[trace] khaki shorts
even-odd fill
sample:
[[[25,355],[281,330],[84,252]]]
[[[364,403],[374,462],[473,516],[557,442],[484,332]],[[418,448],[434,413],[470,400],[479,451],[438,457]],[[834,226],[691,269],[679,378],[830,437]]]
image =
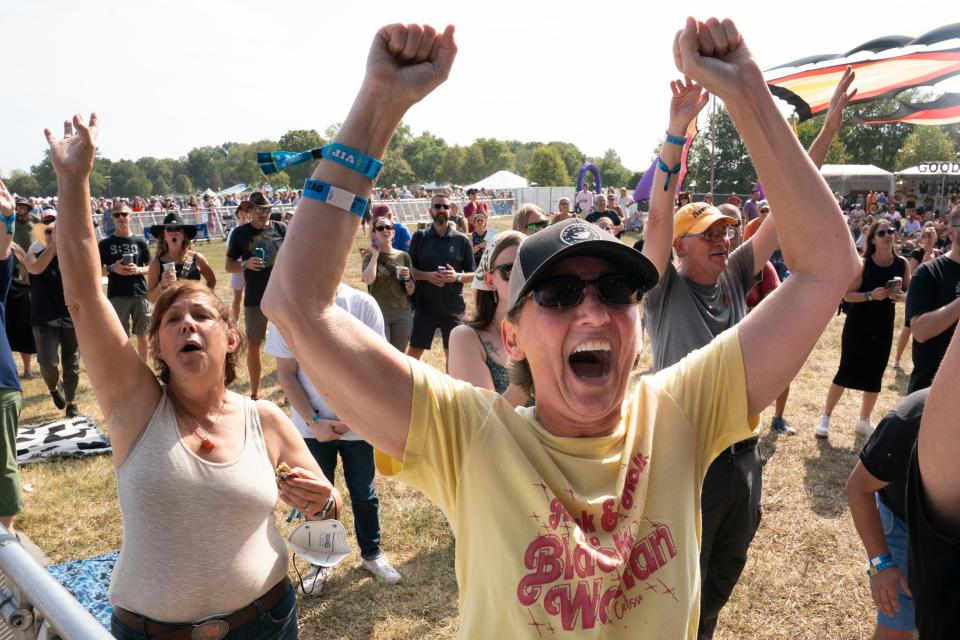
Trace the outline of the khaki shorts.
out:
[[[248,340],[262,341],[265,337],[267,328],[268,321],[266,317],[259,306],[246,306],[243,310],[246,336]]]
[[[147,298],[142,296],[118,296],[109,299],[115,310],[126,332],[136,336],[142,336],[148,332],[151,318],[151,306]]]

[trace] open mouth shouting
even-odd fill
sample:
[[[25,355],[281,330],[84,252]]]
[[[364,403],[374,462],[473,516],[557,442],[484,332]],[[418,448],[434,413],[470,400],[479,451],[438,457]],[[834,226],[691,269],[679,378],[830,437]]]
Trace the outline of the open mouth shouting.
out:
[[[187,341],[181,349],[180,352],[183,353],[198,352],[202,350],[199,340],[191,338],[191,339]]]
[[[572,371],[579,378],[585,380],[596,380],[609,376],[611,367],[612,353],[610,342],[605,340],[595,340],[582,343],[574,348],[568,359]]]

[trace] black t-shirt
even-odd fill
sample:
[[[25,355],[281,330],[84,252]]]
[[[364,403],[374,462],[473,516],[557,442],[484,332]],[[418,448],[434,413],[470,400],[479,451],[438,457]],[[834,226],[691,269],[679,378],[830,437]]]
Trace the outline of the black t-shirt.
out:
[[[908,325],[915,316],[933,311],[950,303],[960,296],[960,264],[944,255],[919,265],[911,280],[906,303],[905,319]],[[946,330],[922,343],[913,339],[912,352],[914,366],[907,391],[912,392],[930,386],[955,330],[956,322]]]
[[[476,267],[470,238],[449,228],[444,236],[438,236],[432,224],[425,230],[416,232],[411,240],[409,256],[415,269],[422,271],[436,271],[439,266],[450,265],[457,273],[469,273],[475,271]],[[417,284],[414,296],[415,308],[439,314],[454,315],[462,315],[465,310],[465,302],[462,294],[463,284],[456,282],[448,283],[441,288],[427,282]]]
[[[960,552],[960,537],[942,530],[929,520],[923,494],[923,487],[915,445],[909,460],[906,496],[907,527],[908,531],[909,586],[914,600],[916,627],[922,640],[944,640],[956,638],[960,627]]]
[[[30,320],[31,326],[44,326],[53,321],[70,319],[69,312],[65,303],[62,277],[59,267],[58,257],[55,256],[41,274],[30,274],[29,278],[30,284],[31,315]],[[45,248],[35,253],[37,257],[41,256],[46,249]]]
[[[128,253],[133,254],[133,263],[142,267],[148,265],[150,260],[149,246],[144,239],[135,236],[123,237],[111,235],[99,242],[100,261],[104,266],[109,266],[122,259],[123,254]],[[108,279],[107,298],[126,296],[147,296],[147,291],[146,281],[143,275],[130,276],[109,272]]]
[[[882,500],[900,520],[906,520],[905,495],[909,459],[917,437],[922,415],[929,389],[923,389],[907,396],[883,418],[860,452],[860,460],[866,470],[876,478],[889,484],[879,491]]]
[[[230,243],[226,254],[228,258],[235,260],[246,260],[254,256],[254,250],[259,248],[263,250],[266,266],[261,272],[245,268],[243,272],[245,280],[244,307],[258,307],[265,291],[275,261],[287,231],[287,224],[269,220],[263,229],[257,229],[250,222],[236,228],[231,232]]]

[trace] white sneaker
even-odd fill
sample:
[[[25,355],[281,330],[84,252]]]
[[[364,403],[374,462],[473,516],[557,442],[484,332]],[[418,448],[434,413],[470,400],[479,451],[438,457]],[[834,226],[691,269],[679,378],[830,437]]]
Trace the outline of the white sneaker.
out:
[[[857,434],[869,437],[875,430],[875,426],[871,424],[870,420],[867,418],[859,418],[856,424],[855,429]]]
[[[371,573],[380,582],[387,584],[396,584],[401,580],[401,576],[391,565],[384,554],[381,554],[370,560],[362,560],[362,567]]]
[[[815,436],[818,438],[828,438],[829,436],[830,416],[821,415],[818,421],[818,423],[815,429]]]
[[[298,591],[302,594],[307,595],[320,595],[326,581],[330,575],[331,571],[330,567],[324,567],[312,565],[310,570],[302,578],[301,583],[298,587]]]

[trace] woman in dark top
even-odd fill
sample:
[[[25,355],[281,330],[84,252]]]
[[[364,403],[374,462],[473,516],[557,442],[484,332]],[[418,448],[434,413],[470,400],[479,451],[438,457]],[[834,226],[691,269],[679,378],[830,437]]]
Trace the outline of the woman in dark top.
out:
[[[508,284],[516,253],[525,236],[521,232],[511,230],[499,233],[488,246],[481,259],[473,283],[475,291],[475,312],[472,320],[453,329],[450,336],[448,370],[452,377],[467,381],[477,387],[494,391],[502,396],[513,406],[525,405],[530,399],[530,393],[521,386],[510,381],[500,328],[508,309]]]
[[[148,299],[155,303],[161,292],[166,288],[178,280],[205,280],[207,285],[211,290],[215,290],[216,280],[215,274],[202,254],[191,249],[190,245],[197,232],[197,226],[185,224],[178,213],[170,213],[165,216],[163,223],[151,226],[150,233],[158,240],[155,256],[149,265],[147,277],[148,291]]]
[[[815,430],[816,437],[828,438],[830,415],[846,388],[863,391],[859,420],[856,424],[856,432],[861,435],[870,435],[874,429],[870,417],[880,391],[884,371],[887,365],[892,343],[896,303],[905,299],[905,292],[909,286],[910,270],[906,260],[893,252],[895,231],[888,221],[881,219],[871,224],[866,235],[862,272],[854,281],[844,298],[848,311],[842,335],[841,358],[839,369],[828,391],[824,411]],[[897,278],[902,279],[892,286],[887,286]]]
[[[920,236],[920,246],[914,249],[910,254],[908,260],[909,269],[911,274],[923,263],[932,260],[940,255],[940,251],[936,247],[938,236],[935,226],[925,226],[922,230]],[[899,335],[895,357],[894,368],[901,369],[901,358],[911,335],[910,325],[905,323]]]

